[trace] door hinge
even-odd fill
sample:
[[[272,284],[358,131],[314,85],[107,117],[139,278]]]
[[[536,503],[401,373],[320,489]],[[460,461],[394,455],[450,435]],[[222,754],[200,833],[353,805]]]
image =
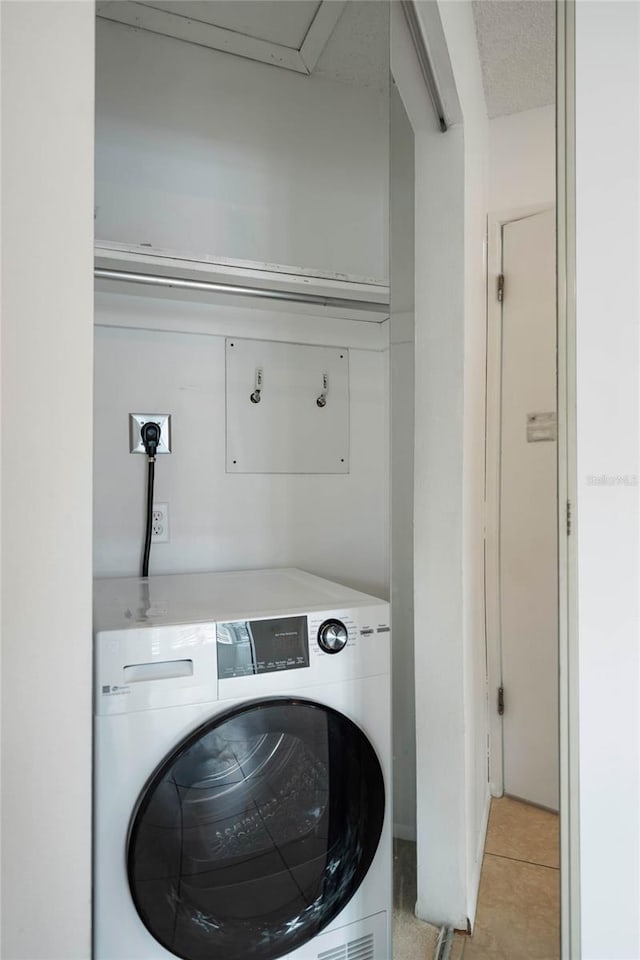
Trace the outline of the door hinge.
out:
[[[503,302],[504,296],[504,291],[505,279],[504,274],[501,273],[497,279],[497,298],[499,302]]]
[[[504,689],[501,685],[498,689],[497,705],[498,713],[501,717],[504,713]]]
[[[572,521],[571,510],[571,504],[569,500],[567,500],[566,507],[566,527],[567,537],[571,534]]]

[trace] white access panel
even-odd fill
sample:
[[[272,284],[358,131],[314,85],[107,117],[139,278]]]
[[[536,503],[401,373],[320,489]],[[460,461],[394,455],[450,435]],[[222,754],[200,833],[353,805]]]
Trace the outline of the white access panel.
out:
[[[347,348],[314,346],[278,342],[229,338],[226,342],[226,461],[228,473],[340,474],[349,472],[349,353]]]

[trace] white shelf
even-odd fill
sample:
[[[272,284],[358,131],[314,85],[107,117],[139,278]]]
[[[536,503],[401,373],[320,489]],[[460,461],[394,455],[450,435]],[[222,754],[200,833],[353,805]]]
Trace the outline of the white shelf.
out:
[[[315,270],[274,264],[195,256],[152,247],[103,241],[97,241],[95,248],[95,268],[117,273],[136,274],[142,277],[220,285],[241,290],[210,291],[204,286],[194,294],[203,302],[230,305],[231,303],[254,307],[268,305],[273,310],[287,308],[302,313],[381,323],[389,317],[389,285],[383,280],[325,273]],[[135,287],[146,296],[178,299],[185,296],[186,291],[172,288],[170,283],[160,286],[148,281],[132,282],[132,279],[97,279],[97,289],[106,292],[122,292],[131,295]],[[309,302],[293,302],[295,297],[308,298]],[[257,292],[253,295],[245,291],[247,287]],[[276,299],[263,300],[267,293]],[[189,291],[188,299],[193,299],[194,291]],[[284,295],[282,300],[277,299],[278,292]]]

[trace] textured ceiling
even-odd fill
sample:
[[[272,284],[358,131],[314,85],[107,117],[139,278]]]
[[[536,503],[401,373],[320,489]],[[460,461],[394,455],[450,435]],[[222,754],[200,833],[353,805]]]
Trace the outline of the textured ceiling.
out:
[[[555,103],[555,3],[551,0],[473,0],[473,6],[488,116],[494,117],[518,112]]]
[[[389,4],[375,0],[351,0],[346,6],[314,69],[313,75],[352,84],[386,90],[389,83]]]

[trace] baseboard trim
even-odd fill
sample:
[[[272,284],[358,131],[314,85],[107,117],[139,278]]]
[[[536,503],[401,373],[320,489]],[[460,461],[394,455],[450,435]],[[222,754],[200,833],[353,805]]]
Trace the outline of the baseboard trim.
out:
[[[470,877],[470,883],[468,893],[468,917],[467,921],[468,931],[471,935],[475,923],[475,919],[483,861],[491,802],[492,797],[488,790],[485,800],[485,805],[479,839],[478,845],[476,851],[476,859],[473,872]]]

